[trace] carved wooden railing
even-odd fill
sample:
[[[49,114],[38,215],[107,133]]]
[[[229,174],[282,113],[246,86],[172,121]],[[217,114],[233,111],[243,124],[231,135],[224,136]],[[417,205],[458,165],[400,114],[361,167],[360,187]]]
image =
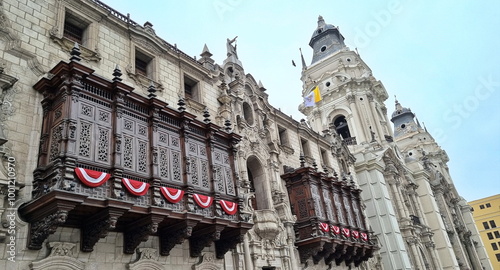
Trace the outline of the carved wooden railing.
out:
[[[148,98],[136,93],[133,88],[121,82],[121,71],[117,68],[111,81],[94,74],[94,70],[79,63],[78,49],[74,47],[71,63],[61,62],[50,71],[51,77],[42,79],[33,87],[44,96],[42,103],[44,113],[37,169],[34,173],[32,200],[19,208],[21,215],[30,224],[29,249],[40,249],[46,238],[60,226],[76,227],[81,229],[81,251],[90,252],[99,239],[105,237],[110,230],[124,233],[124,253],[133,253],[138,245],[152,234],[160,237],[160,255],[167,255],[175,245],[189,239],[192,256],[199,256],[204,248],[214,243],[219,258],[223,257],[225,252],[234,247],[252,225],[241,211],[243,199],[238,196],[235,163],[235,145],[241,137],[212,123],[207,112],[204,121],[195,120],[195,116],[185,111],[184,103],[180,100],[178,109],[174,109],[156,98],[155,88],[150,86]]]
[[[365,218],[361,207],[360,194],[361,190],[356,188],[353,181],[348,179],[339,180],[336,176],[329,176],[310,167],[302,167],[295,169],[286,167],[282,177],[286,182],[292,213],[298,218],[295,225],[296,239],[295,243],[298,248],[301,262],[304,263],[311,258],[315,264],[324,259],[327,265],[334,261],[338,265],[344,261],[347,265],[353,263],[357,266],[372,256],[376,247],[372,240],[365,222]]]

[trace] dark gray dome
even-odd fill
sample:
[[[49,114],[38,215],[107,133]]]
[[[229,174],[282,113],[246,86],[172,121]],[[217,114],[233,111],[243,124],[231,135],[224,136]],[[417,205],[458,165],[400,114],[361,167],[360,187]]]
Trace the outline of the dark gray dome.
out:
[[[322,16],[319,16],[318,19],[318,25],[317,29],[313,32],[311,39],[313,39],[317,36],[326,31],[331,29],[334,30],[339,30],[334,25],[330,24],[326,24]]]
[[[396,109],[392,114],[392,118],[395,118],[397,116],[402,115],[406,113],[410,113],[413,114],[409,108],[402,107],[400,103],[396,100]]]

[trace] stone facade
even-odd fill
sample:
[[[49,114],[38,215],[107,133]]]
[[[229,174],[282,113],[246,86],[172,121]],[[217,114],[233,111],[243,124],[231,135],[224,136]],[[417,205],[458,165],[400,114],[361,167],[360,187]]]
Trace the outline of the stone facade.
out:
[[[297,122],[270,105],[264,86],[244,70],[232,40],[227,40],[228,57],[222,64],[216,64],[205,45],[198,61],[157,36],[151,23],[141,25],[97,0],[72,0],[26,1],[0,0],[0,66],[1,98],[0,151],[3,161],[0,170],[0,211],[4,227],[0,229],[0,268],[5,269],[277,269],[382,269],[380,257],[376,252],[376,240],[371,233],[359,195],[354,157],[334,130],[322,129],[315,132],[314,123]],[[162,140],[157,134],[157,123],[179,127],[178,134],[190,155],[182,158],[184,185],[179,186],[189,194],[179,209],[167,203],[158,190],[170,184],[161,173],[161,152],[153,142]],[[205,158],[212,166],[200,172],[212,190],[209,194],[219,202],[225,196],[238,202],[237,217],[224,214],[218,204],[203,210],[193,204],[195,164],[196,157],[187,146],[194,137],[206,144],[198,149],[214,151],[213,159]],[[282,178],[287,167],[290,172],[299,167],[311,198],[307,203],[314,221],[307,229],[296,227],[296,209],[291,208],[286,182]],[[75,176],[78,167],[112,175],[104,190],[86,188]],[[140,178],[152,186],[144,197],[132,197],[118,180],[128,175]],[[335,204],[329,194],[309,186],[308,175],[312,175],[325,186],[337,188]],[[216,182],[223,178],[236,184],[233,195],[221,194]],[[135,152],[127,150],[126,136],[141,137],[144,147]],[[125,130],[132,130],[121,114],[143,121],[134,134]],[[231,151],[225,168],[215,150],[221,147]],[[99,132],[92,133],[83,127],[88,124],[98,127]],[[346,215],[346,221],[333,222],[333,215]],[[237,228],[234,239],[227,235],[228,228]],[[342,235],[329,230],[331,225],[343,230]],[[300,232],[308,229],[315,233],[305,236]],[[181,222],[180,215],[189,217]]]
[[[397,104],[392,119],[396,126],[394,137],[384,103],[388,94],[359,55],[345,47],[339,29],[320,20],[311,41],[315,56],[310,66],[303,65],[304,97],[317,85],[324,99],[312,107],[300,106],[308,121],[295,121],[269,104],[265,87],[243,68],[232,39],[227,40],[227,58],[218,65],[205,45],[198,61],[157,36],[151,22],[141,25],[97,0],[70,0],[28,1],[0,0],[0,195],[0,212],[3,226],[0,230],[0,269],[276,269],[491,269],[481,249],[479,234],[473,223],[470,210],[455,190],[446,165],[448,158],[424,128],[415,122],[411,111]],[[162,140],[156,129],[162,124],[185,145],[179,187],[188,194],[179,207],[161,197],[160,188],[172,187],[161,150],[155,143]],[[237,202],[236,216],[225,214],[218,203],[204,210],[195,205],[193,190],[204,190],[195,176],[198,171],[209,195],[219,202],[228,198]],[[104,191],[85,187],[75,176],[78,164],[112,176]],[[119,180],[129,174],[152,186],[143,197],[131,196]],[[141,137],[144,146],[136,152],[129,150],[125,135]],[[120,119],[122,114],[144,121],[132,135],[133,126]],[[102,130],[115,133],[85,133],[81,123],[93,124]],[[203,159],[203,149],[213,152],[213,158],[204,158],[208,167],[192,165]],[[296,198],[303,198],[303,204],[292,207]],[[191,149],[196,137],[203,145]],[[227,157],[217,154],[221,148],[227,150]],[[51,128],[61,120],[63,129]],[[217,186],[225,178],[228,186]]]

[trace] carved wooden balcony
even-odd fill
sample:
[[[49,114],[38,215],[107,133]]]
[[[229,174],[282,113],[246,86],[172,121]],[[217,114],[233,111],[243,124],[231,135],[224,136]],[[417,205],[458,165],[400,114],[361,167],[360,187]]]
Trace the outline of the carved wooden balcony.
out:
[[[96,242],[110,231],[122,232],[124,236],[124,253],[133,253],[138,245],[152,235],[160,237],[160,253],[167,256],[172,248],[186,239],[190,240],[191,256],[199,256],[204,248],[214,243],[219,259],[230,249],[235,247],[252,225],[241,211],[242,200],[238,195],[235,165],[235,144],[240,140],[240,136],[211,123],[207,111],[204,121],[195,120],[195,116],[185,111],[184,104],[180,101],[177,111],[156,98],[154,86],[149,88],[149,98],[140,95],[131,87],[121,82],[119,68],[115,69],[113,81],[94,74],[94,70],[80,64],[77,53],[69,63],[61,62],[50,71],[53,76],[42,79],[33,87],[45,96],[42,103],[44,113],[37,168],[34,173],[32,201],[20,207],[21,216],[30,224],[29,249],[40,249],[46,238],[60,226],[81,228],[81,251],[91,252]]]
[[[354,187],[354,182],[347,179],[339,180],[336,176],[332,177],[313,168],[309,167],[302,167],[295,169],[286,167],[282,177],[286,182],[292,213],[298,218],[295,225],[296,239],[296,245],[299,251],[301,262],[304,263],[311,258],[315,264],[324,259],[327,265],[334,261],[338,265],[343,262],[357,266],[372,256],[376,247],[370,238],[360,201],[360,190]]]

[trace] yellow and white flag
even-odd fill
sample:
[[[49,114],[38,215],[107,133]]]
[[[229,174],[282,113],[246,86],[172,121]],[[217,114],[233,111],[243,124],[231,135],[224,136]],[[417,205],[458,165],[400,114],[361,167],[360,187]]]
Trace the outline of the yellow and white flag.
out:
[[[310,107],[316,105],[314,104],[322,100],[318,85],[311,91],[311,93],[304,97],[304,106],[306,107]]]

